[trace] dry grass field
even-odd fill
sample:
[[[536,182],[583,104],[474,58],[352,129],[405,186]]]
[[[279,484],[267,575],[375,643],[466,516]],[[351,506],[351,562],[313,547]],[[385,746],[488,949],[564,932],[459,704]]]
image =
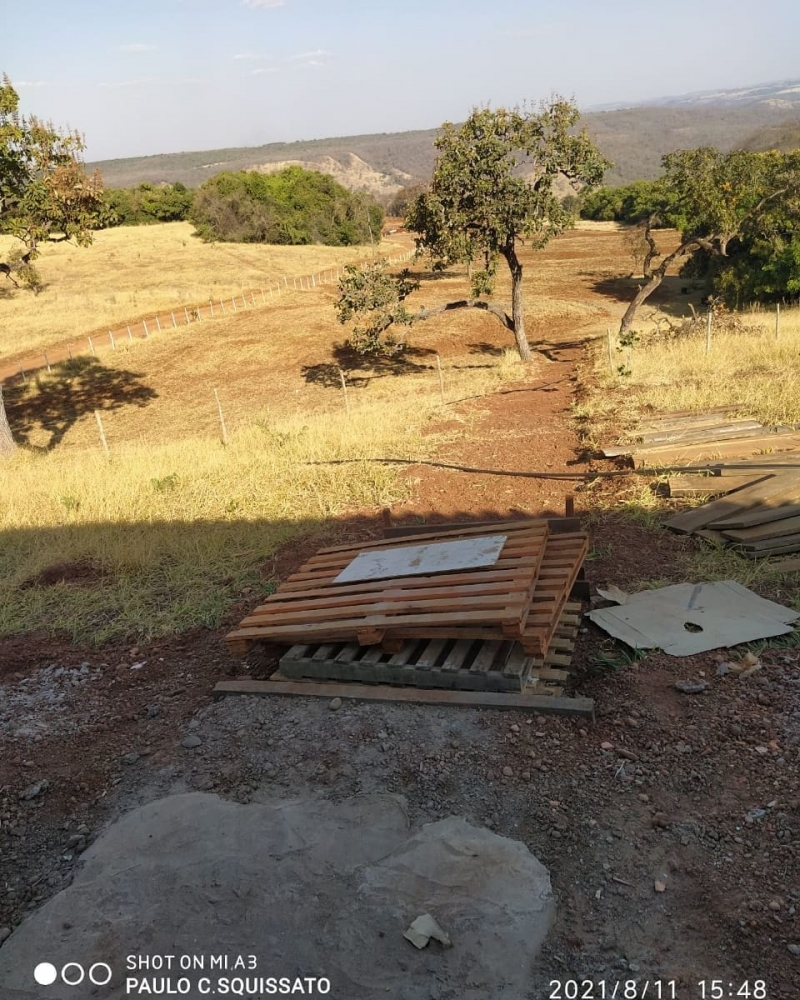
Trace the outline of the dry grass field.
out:
[[[12,285],[4,279],[0,287],[0,363],[4,359],[86,335],[180,306],[206,303],[212,298],[218,300],[281,278],[305,275],[366,258],[371,251],[365,247],[339,248],[319,246],[284,247],[225,243],[207,244],[195,237],[190,223],[178,222],[159,225],[115,228],[98,232],[90,248],[78,248],[66,243],[44,246],[36,265],[46,287],[37,295],[24,290],[13,293]],[[0,258],[15,242],[9,238],[0,236]],[[384,249],[396,246],[386,242]]]

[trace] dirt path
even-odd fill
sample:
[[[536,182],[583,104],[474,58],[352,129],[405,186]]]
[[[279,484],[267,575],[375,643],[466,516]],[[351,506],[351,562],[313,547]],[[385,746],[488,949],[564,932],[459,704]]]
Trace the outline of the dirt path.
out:
[[[731,997],[745,980],[766,979],[769,1000],[796,1000],[800,957],[800,766],[800,660],[793,649],[763,653],[764,669],[748,682],[721,675],[715,655],[676,660],[659,654],[628,664],[599,631],[581,633],[577,655],[581,691],[597,699],[597,724],[515,714],[353,703],[334,713],[321,701],[239,699],[211,704],[212,683],[239,667],[228,660],[220,635],[198,633],[140,648],[126,645],[87,650],[37,637],[0,642],[0,937],[69,880],[85,844],[112,818],[136,803],[190,787],[245,801],[305,793],[338,797],[360,792],[391,791],[406,795],[414,824],[455,813],[524,842],[549,867],[558,901],[558,919],[542,964],[531,981],[530,999],[551,996],[551,983],[576,979],[607,983],[638,981],[637,996],[659,996],[646,982],[663,981],[662,996],[700,997],[699,980],[722,980]],[[539,362],[531,379],[489,397],[453,404],[454,419],[469,420],[469,436],[437,457],[445,465],[516,472],[581,469],[578,444],[569,417],[583,336],[565,320],[550,327],[546,361]],[[570,483],[417,465],[407,473],[418,481],[415,499],[396,511],[398,517],[562,510]],[[616,517],[593,512],[586,519],[593,532],[591,581],[628,585],[643,579],[682,579],[684,544]],[[672,683],[702,673],[710,686],[702,695],[680,695]],[[573,293],[602,316],[616,308],[584,285]],[[377,519],[343,521],[340,530],[350,536],[378,532]],[[302,546],[285,552],[278,563],[281,576],[304,557]]]

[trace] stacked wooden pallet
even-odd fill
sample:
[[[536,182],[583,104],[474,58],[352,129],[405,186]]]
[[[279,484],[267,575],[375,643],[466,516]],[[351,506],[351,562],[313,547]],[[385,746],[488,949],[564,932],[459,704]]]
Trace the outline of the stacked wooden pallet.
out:
[[[568,603],[588,550],[588,536],[571,519],[566,530],[551,532],[547,519],[421,527],[412,535],[320,550],[227,637],[229,649],[236,655],[245,655],[254,643],[276,643],[293,647],[280,659],[283,677],[490,691],[527,691],[531,685],[557,696],[562,690],[551,682],[564,682],[578,618]],[[352,582],[335,582],[339,574],[364,552],[393,553],[405,547],[498,535],[506,536],[495,564],[483,568]]]
[[[307,679],[474,691],[511,691],[555,697],[563,695],[563,683],[567,680],[579,622],[580,605],[567,603],[565,607],[546,655],[534,658],[526,655],[518,643],[507,640],[458,639],[406,640],[397,652],[386,651],[379,646],[362,646],[357,643],[295,645],[280,658],[281,677],[294,680]]]
[[[800,467],[768,474],[698,507],[677,514],[666,522],[667,526],[677,532],[693,534],[705,539],[733,546],[742,553],[753,558],[800,552]],[[718,477],[724,482],[728,476]]]
[[[605,457],[630,456],[636,466],[662,468],[674,465],[689,465],[716,459],[742,458],[768,451],[770,460],[773,452],[791,452],[800,448],[800,433],[796,428],[783,426],[768,427],[754,420],[740,416],[741,407],[731,406],[714,409],[704,413],[679,411],[658,414],[642,420],[637,428],[630,432],[629,440],[601,449]],[[800,454],[795,460],[800,461]]]

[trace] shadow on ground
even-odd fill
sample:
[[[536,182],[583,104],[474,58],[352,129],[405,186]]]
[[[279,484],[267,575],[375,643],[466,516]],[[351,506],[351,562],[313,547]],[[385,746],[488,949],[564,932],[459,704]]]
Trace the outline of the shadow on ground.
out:
[[[51,373],[40,373],[22,384],[18,383],[4,390],[6,409],[13,435],[18,444],[39,451],[50,451],[57,447],[77,421],[94,411],[109,412],[128,406],[144,407],[157,397],[157,392],[143,382],[141,374],[125,370],[106,367],[94,357],[80,357],[53,365]],[[43,434],[49,437],[44,444],[33,443]]]

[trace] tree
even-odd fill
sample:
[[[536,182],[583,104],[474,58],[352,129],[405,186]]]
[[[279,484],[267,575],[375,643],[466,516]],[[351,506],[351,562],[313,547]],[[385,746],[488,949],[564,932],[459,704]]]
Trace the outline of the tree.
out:
[[[17,287],[21,281],[36,290],[39,280],[32,262],[38,256],[40,243],[70,241],[83,247],[92,242],[92,230],[98,227],[102,210],[102,186],[99,174],[87,178],[81,158],[84,144],[80,135],[73,131],[57,131],[53,125],[19,113],[19,97],[5,75],[0,86],[0,233],[8,234],[18,239],[25,251],[0,262],[0,272]],[[13,443],[4,408],[0,400],[0,454],[13,449]]]
[[[503,320],[513,333],[522,360],[532,357],[524,326],[523,268],[517,252],[519,243],[527,243],[538,249],[573,223],[573,214],[553,192],[554,181],[561,175],[579,187],[599,184],[609,163],[604,159],[586,132],[573,133],[580,115],[574,102],[554,97],[550,104],[542,104],[537,111],[524,108],[475,109],[463,125],[444,124],[435,144],[438,154],[429,191],[417,197],[408,211],[407,226],[418,233],[417,248],[430,254],[436,267],[480,261],[484,267],[472,271],[473,300],[464,301],[463,307],[488,307],[479,297],[492,292],[498,260],[502,257],[510,270],[512,289],[512,313]]]
[[[646,279],[627,308],[620,325],[620,338],[628,334],[638,309],[660,285],[674,261],[699,255],[724,259],[743,241],[764,239],[774,232],[779,220],[786,228],[788,215],[793,221],[795,232],[800,221],[800,154],[758,153],[735,151],[724,154],[710,147],[673,152],[663,158],[664,175],[653,189],[655,196],[644,225],[644,232],[652,253],[649,262],[660,256],[660,264],[645,274]],[[665,224],[681,230],[681,241],[674,250],[663,256],[658,251],[654,229]]]
[[[381,207],[360,195],[349,191],[328,175],[292,166],[272,174],[255,171],[223,172],[205,182],[195,194],[190,217],[202,239],[285,244],[304,244],[319,243],[336,246],[368,243],[382,229],[383,213]]]

